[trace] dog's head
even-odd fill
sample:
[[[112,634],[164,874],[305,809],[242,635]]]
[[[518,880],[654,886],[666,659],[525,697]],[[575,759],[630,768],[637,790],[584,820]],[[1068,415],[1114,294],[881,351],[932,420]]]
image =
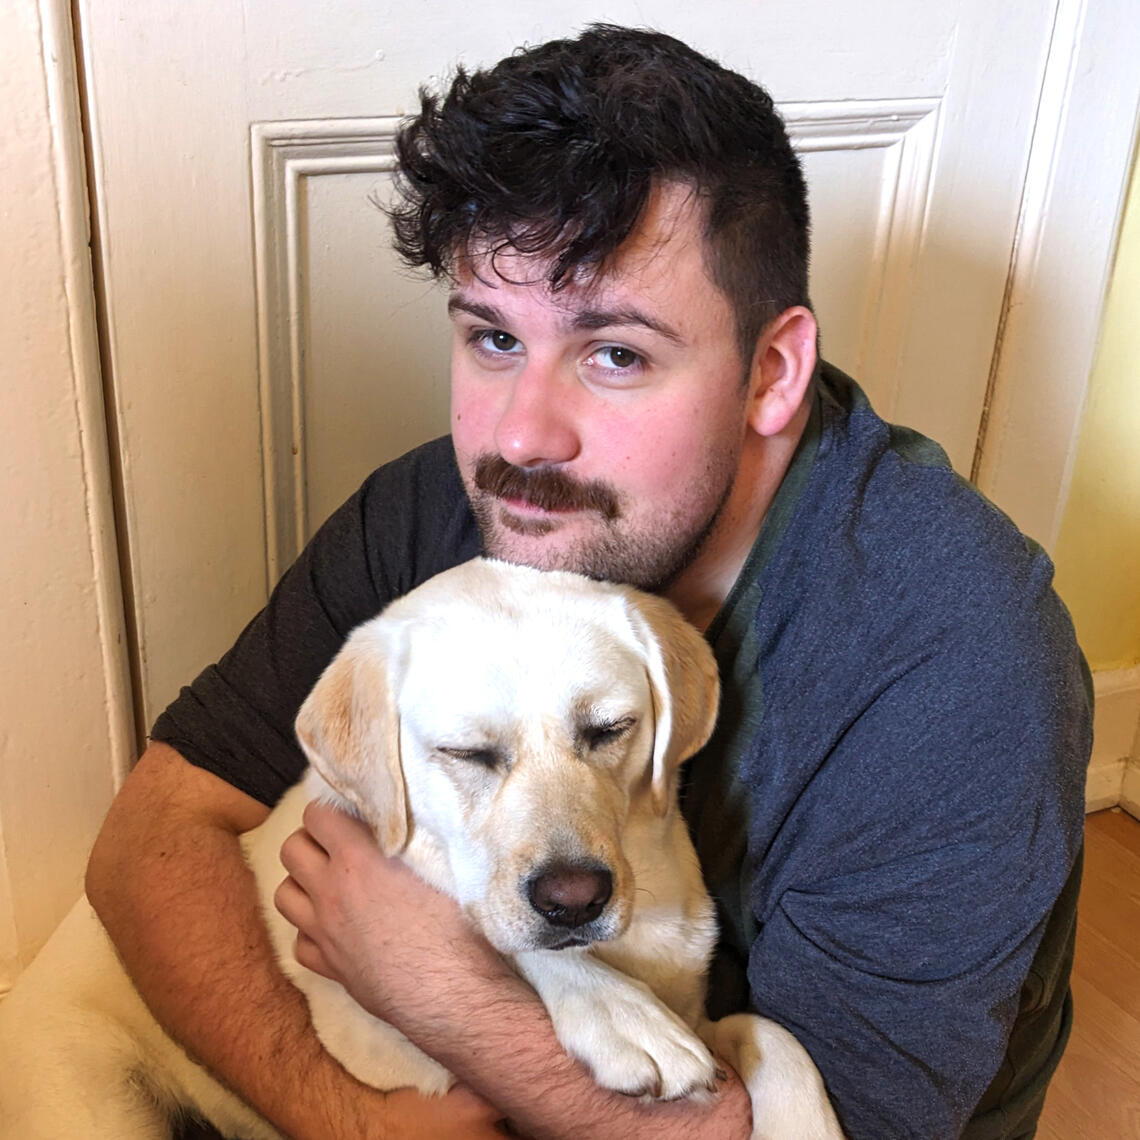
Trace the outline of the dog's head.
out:
[[[580,945],[618,937],[629,923],[635,887],[625,844],[653,832],[652,822],[674,812],[678,766],[706,742],[715,721],[718,692],[716,665],[702,636],[667,602],[628,588],[593,582],[575,575],[476,559],[430,580],[354,631],[304,704],[297,719],[297,736],[318,773],[370,823],[385,854],[439,853],[445,861],[458,899],[491,942],[503,952]]]

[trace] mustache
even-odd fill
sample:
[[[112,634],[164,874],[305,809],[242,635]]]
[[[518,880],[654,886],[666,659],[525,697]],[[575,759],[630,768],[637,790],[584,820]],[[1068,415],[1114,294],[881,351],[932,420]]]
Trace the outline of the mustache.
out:
[[[497,454],[484,454],[477,459],[474,472],[474,484],[477,489],[500,499],[518,499],[544,510],[586,510],[598,513],[609,523],[621,515],[617,494],[609,485],[601,481],[580,482],[554,468],[536,468],[531,470],[514,466]]]

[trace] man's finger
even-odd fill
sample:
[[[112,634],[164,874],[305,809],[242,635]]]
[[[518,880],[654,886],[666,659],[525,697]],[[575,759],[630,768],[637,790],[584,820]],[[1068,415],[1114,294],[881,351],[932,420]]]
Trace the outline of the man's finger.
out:
[[[299,964],[315,973],[335,981],[340,981],[339,977],[329,964],[320,948],[311,938],[299,931],[294,943],[294,956]]]
[[[292,925],[300,929],[311,929],[315,923],[315,912],[311,901],[308,896],[293,878],[289,875],[277,888],[274,894],[274,904],[279,913]]]
[[[303,810],[302,817],[304,828],[318,845],[322,846],[326,851],[331,851],[334,844],[351,839],[359,839],[371,845],[375,842],[367,825],[355,816],[349,814],[330,804],[314,800],[309,802]]]
[[[284,842],[281,848],[280,857],[283,865],[290,874],[303,879],[307,868],[322,866],[329,861],[329,853],[304,827],[291,834]]]

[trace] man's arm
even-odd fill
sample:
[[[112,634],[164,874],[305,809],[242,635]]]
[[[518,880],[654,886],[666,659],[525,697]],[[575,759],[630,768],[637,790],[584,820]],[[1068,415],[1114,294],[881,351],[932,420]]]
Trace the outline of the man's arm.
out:
[[[420,1136],[477,1138],[499,1136],[493,1124],[501,1114],[463,1088],[441,1099],[425,1098],[409,1090],[385,1094],[362,1085],[325,1052],[312,1028],[305,999],[278,968],[261,916],[254,881],[241,853],[238,836],[263,821],[265,806],[190,763],[166,745],[151,744],[113,804],[93,850],[87,876],[87,892],[138,989],[155,1016],[187,1050],[293,1140],[360,1140]]]
[[[367,826],[331,808],[310,804],[305,813],[306,829],[288,839],[282,857],[291,875],[277,892],[278,909],[299,928],[297,957],[305,966],[340,981],[367,1010],[395,1025],[417,1045],[502,1109],[518,1129],[536,1140],[571,1140],[587,1135],[598,1140],[639,1137],[720,1140],[742,1140],[750,1135],[751,1115],[747,1093],[736,1074],[728,1070],[716,1096],[704,1104],[693,1101],[649,1104],[600,1089],[583,1066],[567,1056],[537,995],[471,927],[454,901],[426,886],[399,862],[381,858]]]

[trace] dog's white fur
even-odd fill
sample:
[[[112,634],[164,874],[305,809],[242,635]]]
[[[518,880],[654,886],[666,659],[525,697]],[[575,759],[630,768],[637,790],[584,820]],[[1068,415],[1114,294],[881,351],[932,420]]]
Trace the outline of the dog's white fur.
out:
[[[384,852],[401,856],[420,876],[458,900],[470,918],[539,992],[564,1047],[610,1089],[663,1098],[698,1095],[715,1086],[715,1065],[706,1042],[742,1073],[754,1103],[754,1137],[813,1140],[841,1136],[818,1072],[792,1035],[772,1022],[744,1014],[711,1025],[703,1021],[704,971],[716,937],[713,912],[676,798],[677,770],[709,738],[719,694],[715,664],[703,639],[665,602],[623,587],[592,583],[580,577],[476,560],[434,578],[355,631],[305,702],[296,729],[312,767],[244,844],[281,966],[308,999],[315,1027],[327,1049],[361,1080],[381,1089],[412,1085],[429,1094],[445,1092],[453,1078],[393,1028],[365,1013],[338,985],[302,968],[292,956],[293,929],[274,909],[271,896],[284,875],[277,853],[310,799],[319,796],[352,809],[371,825]],[[281,1140],[273,1128],[186,1056],[161,1030],[130,984],[100,923],[84,898],[0,1005],[0,1140],[160,1140],[180,1107],[192,1108],[234,1138]],[[610,869],[613,895],[599,916],[575,930],[553,925],[529,903],[525,883],[545,866],[587,864]],[[587,943],[557,948],[573,936]]]

